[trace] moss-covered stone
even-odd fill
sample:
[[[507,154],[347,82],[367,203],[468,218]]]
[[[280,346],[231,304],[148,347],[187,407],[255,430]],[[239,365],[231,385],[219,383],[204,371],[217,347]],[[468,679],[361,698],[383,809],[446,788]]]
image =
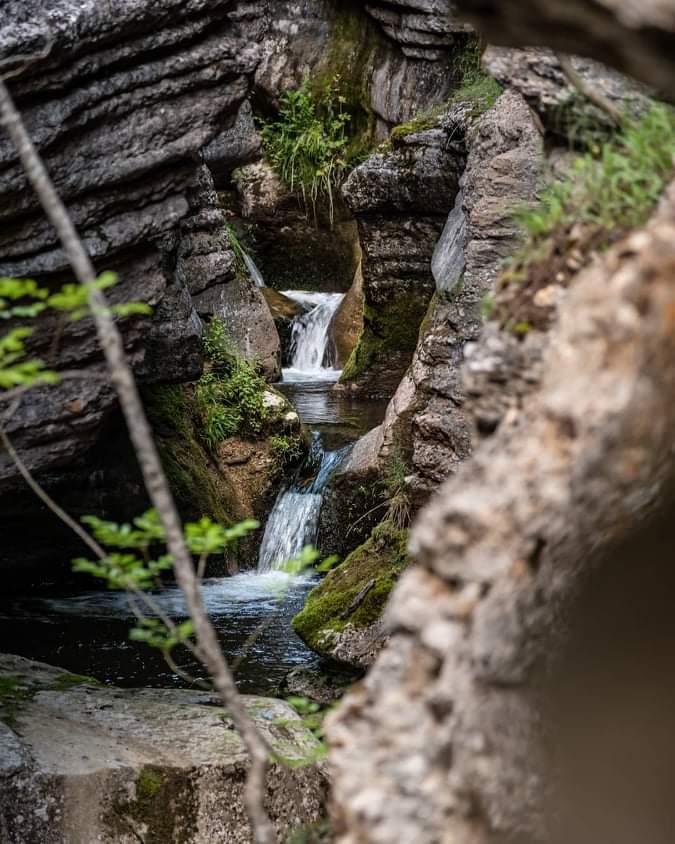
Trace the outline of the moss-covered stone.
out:
[[[386,303],[376,305],[364,304],[364,326],[356,346],[345,366],[341,378],[341,383],[356,382],[365,373],[369,373],[369,379],[384,389],[391,379],[395,388],[416,347],[421,324],[427,311],[429,297],[417,291],[404,290]],[[388,377],[374,379],[372,373],[382,368],[382,372]],[[387,386],[389,392],[394,391]]]
[[[308,645],[317,652],[332,655],[330,647],[330,633],[339,633],[348,625],[358,628],[366,628],[379,621],[390,593],[401,573],[409,563],[406,548],[408,531],[395,528],[388,520],[376,527],[367,541],[353,552],[339,565],[330,572],[325,578],[309,595],[304,608],[293,620],[293,628]],[[371,580],[375,582],[360,602],[357,598]]]
[[[48,690],[63,691],[81,685],[99,685],[98,681],[92,677],[76,674],[55,672],[41,677],[31,677],[18,674],[11,674],[0,676],[0,720],[10,727],[14,727],[19,713],[22,707],[31,701],[38,692]]]

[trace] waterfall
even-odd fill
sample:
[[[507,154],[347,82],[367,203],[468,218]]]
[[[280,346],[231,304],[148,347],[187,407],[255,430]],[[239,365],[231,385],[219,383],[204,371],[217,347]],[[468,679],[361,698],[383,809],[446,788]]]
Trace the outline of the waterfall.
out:
[[[294,320],[292,328],[290,350],[292,366],[284,371],[284,380],[310,380],[318,378],[324,380],[337,380],[341,372],[331,365],[330,324],[345,295],[337,293],[315,293],[283,290],[283,295],[297,302],[307,310]]]
[[[262,288],[266,287],[264,279],[260,271],[251,257],[242,249],[242,256],[251,278],[257,287]]]
[[[324,452],[318,433],[314,433],[309,454],[289,488],[280,492],[268,519],[259,553],[258,574],[279,569],[286,562],[297,557],[305,546],[315,544],[318,534],[319,520],[324,489],[332,471],[345,456],[346,448],[331,452]]]

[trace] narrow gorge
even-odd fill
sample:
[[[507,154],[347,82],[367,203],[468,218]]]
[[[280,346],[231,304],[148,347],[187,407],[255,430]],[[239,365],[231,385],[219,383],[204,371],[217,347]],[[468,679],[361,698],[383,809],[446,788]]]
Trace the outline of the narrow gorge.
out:
[[[0,844],[212,844],[218,842],[313,844],[551,844],[594,841],[665,843],[668,812],[637,796],[661,792],[653,771],[636,750],[635,769],[647,784],[626,800],[634,819],[608,823],[606,808],[625,792],[602,768],[601,708],[615,739],[627,714],[596,682],[587,709],[572,687],[588,677],[639,676],[602,650],[614,634],[631,655],[639,636],[620,627],[631,611],[630,558],[643,535],[649,548],[668,520],[672,471],[671,375],[675,125],[667,55],[647,38],[639,45],[654,61],[639,73],[625,46],[614,55],[597,34],[578,34],[580,57],[552,27],[544,0],[520,31],[509,1],[477,4],[439,0],[7,0],[0,11],[0,72],[92,260],[123,341],[178,513],[205,608],[250,720],[270,758],[259,800],[272,825],[261,834],[250,798],[251,746],[209,672],[190,597],[173,572],[166,531],[151,499],[85,295],[76,288],[67,253],[39,204],[8,134],[0,133],[0,494]],[[645,649],[673,633],[666,607],[642,627]],[[583,766],[581,711],[594,720],[593,765]],[[672,39],[675,21],[640,23]],[[602,1],[596,22],[614,23],[614,8]],[[647,730],[643,756],[667,734],[663,732]],[[84,545],[55,505],[89,533]],[[631,716],[652,698],[636,694]]]

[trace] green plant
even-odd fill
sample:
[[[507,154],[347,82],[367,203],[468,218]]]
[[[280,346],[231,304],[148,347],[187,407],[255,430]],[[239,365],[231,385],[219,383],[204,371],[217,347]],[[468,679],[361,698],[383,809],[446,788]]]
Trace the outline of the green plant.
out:
[[[236,354],[228,337],[224,323],[216,318],[212,318],[204,333],[204,347],[209,363],[208,368],[195,387],[195,407],[201,422],[200,433],[206,445],[212,450],[225,438],[239,434],[257,435],[261,433],[268,414],[264,401],[266,385],[250,363]]]
[[[284,466],[291,464],[298,460],[303,455],[303,444],[301,438],[284,435],[276,435],[271,437],[269,441],[272,449],[272,454],[279,463]]]
[[[0,319],[11,319],[34,318],[47,309],[59,312],[68,320],[80,320],[89,313],[87,303],[88,285],[67,284],[54,292],[39,286],[34,280],[0,277]],[[26,358],[26,341],[33,335],[33,329],[26,325],[12,328],[0,337],[0,390],[7,390],[16,387],[28,387],[38,384],[53,384],[59,381],[58,373],[47,368],[44,362],[37,358]],[[149,315],[153,311],[146,303],[133,302],[110,306],[109,310],[114,315],[122,317],[134,314]],[[118,280],[114,273],[105,272],[88,286],[102,290],[114,286]]]
[[[384,484],[388,501],[388,507],[385,519],[390,520],[396,530],[403,530],[410,522],[412,505],[409,492],[407,478],[407,467],[400,450],[396,448],[389,457],[384,468]]]
[[[339,77],[333,77],[318,95],[313,94],[307,78],[297,90],[287,92],[280,97],[279,120],[262,124],[261,135],[264,148],[270,162],[282,180],[294,191],[299,191],[307,208],[311,205],[315,219],[318,199],[327,199],[331,224],[334,217],[334,191],[344,177],[348,166],[346,153],[349,142],[346,127],[351,117],[343,110],[345,99],[339,92]]]
[[[566,178],[551,184],[541,193],[536,207],[521,210],[515,215],[525,234],[526,241],[513,263],[528,263],[528,255],[536,258],[545,242],[560,229],[576,225],[596,227],[608,232],[636,227],[644,222],[661,195],[674,170],[673,153],[675,146],[675,110],[669,106],[660,104],[654,106],[642,119],[628,126],[613,139],[599,146],[593,144],[584,155],[577,158]]]

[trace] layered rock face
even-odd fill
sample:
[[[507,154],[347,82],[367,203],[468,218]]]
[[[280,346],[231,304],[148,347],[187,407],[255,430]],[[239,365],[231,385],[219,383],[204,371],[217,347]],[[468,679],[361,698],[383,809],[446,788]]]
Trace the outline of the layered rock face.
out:
[[[543,139],[523,98],[516,91],[507,91],[485,115],[475,122],[465,107],[459,106],[441,119],[446,131],[454,137],[463,137],[468,150],[467,165],[461,180],[461,192],[435,250],[432,265],[437,288],[412,362],[391,402],[383,426],[380,460],[385,460],[397,447],[408,461],[410,472],[408,481],[417,506],[470,455],[473,423],[463,412],[464,392],[459,375],[466,345],[479,337],[483,321],[481,307],[486,294],[491,290],[503,262],[517,244],[518,228],[512,216],[514,209],[533,201],[543,169]]]
[[[146,841],[208,843],[218,840],[244,844],[251,840],[242,793],[249,759],[241,740],[216,699],[209,693],[170,689],[126,690],[102,687],[53,667],[5,654],[0,657],[0,669],[5,697],[0,703],[0,837],[3,842],[40,842],[44,844],[71,844],[97,841],[118,844]],[[271,818],[282,838],[297,826],[320,819],[328,783],[319,763],[296,767],[273,764],[267,801]],[[317,756],[318,742],[291,707],[279,700],[246,696],[244,705],[267,742],[283,759],[309,763]]]
[[[261,153],[249,100],[267,112],[283,91],[300,83],[306,73],[327,81],[339,73],[346,82],[357,131],[370,139],[424,107],[441,101],[453,87],[452,54],[465,34],[437,4],[396,4],[396,21],[377,4],[317,2],[285,3],[202,0],[108,4],[17,2],[5,3],[0,34],[0,58],[31,53],[45,54],[11,81],[12,93],[98,268],[115,270],[121,279],[112,301],[146,301],[154,307],[153,319],[127,318],[122,326],[135,371],[143,383],[194,381],[202,367],[199,317],[223,316],[242,355],[255,355],[270,380],[279,372],[279,346],[272,321],[258,290],[237,275],[235,256],[223,231],[224,217],[212,184],[229,183],[233,169],[254,160]],[[143,493],[88,321],[64,326],[48,319],[40,321],[30,349],[58,369],[76,372],[55,388],[36,390],[24,399],[6,426],[30,469],[39,469],[46,486],[78,514],[98,506],[123,518],[143,503]],[[52,288],[70,279],[66,261],[28,186],[8,140],[0,140],[0,274],[35,277]],[[0,491],[10,496],[2,513],[22,526],[38,515],[6,455],[0,459]],[[58,529],[47,528],[50,517],[40,514],[51,549],[64,554]],[[345,247],[345,288],[351,283],[356,259]],[[119,484],[125,487],[129,513],[119,511]],[[5,546],[7,558],[27,560],[33,552],[15,557],[18,547]]]
[[[234,280],[234,257],[222,233],[223,219],[209,173],[199,162],[198,151],[224,133],[235,120],[259,57],[260,9],[228,3],[117,3],[114,7],[64,2],[58,4],[12,3],[4,9],[0,46],[3,57],[50,45],[50,54],[11,82],[14,98],[98,269],[114,269],[122,281],[113,292],[112,301],[146,301],[154,307],[153,319],[128,319],[123,325],[126,347],[140,380],[147,383],[193,380],[201,374],[201,326],[197,314],[222,313],[218,294]],[[90,320],[64,325],[51,318],[39,321],[30,349],[60,370],[76,370],[77,378],[65,378],[58,387],[34,391],[25,398],[6,426],[28,467],[40,470],[48,488],[74,502],[86,500],[89,508],[119,499],[119,461],[129,466],[126,501],[142,501],[132,458],[126,457],[113,394],[105,376]],[[0,275],[37,278],[50,288],[70,279],[67,263],[50,225],[45,221],[7,138],[0,140],[1,195]],[[1,491],[8,494],[23,486],[6,454],[0,458]],[[36,507],[12,495],[2,517],[29,520]],[[58,553],[61,533],[41,514],[45,541],[56,530],[52,551]],[[278,371],[278,347],[269,354],[269,374]],[[2,550],[11,558],[11,543]]]
[[[377,153],[353,171],[343,188],[344,198],[358,222],[362,256],[364,307],[364,328],[358,345],[344,371],[342,381],[346,388],[367,395],[387,396],[393,393],[411,359],[418,337],[418,329],[434,290],[434,281],[431,271],[431,258],[457,194],[459,178],[464,164],[464,147],[441,128],[406,135],[392,152]]]

